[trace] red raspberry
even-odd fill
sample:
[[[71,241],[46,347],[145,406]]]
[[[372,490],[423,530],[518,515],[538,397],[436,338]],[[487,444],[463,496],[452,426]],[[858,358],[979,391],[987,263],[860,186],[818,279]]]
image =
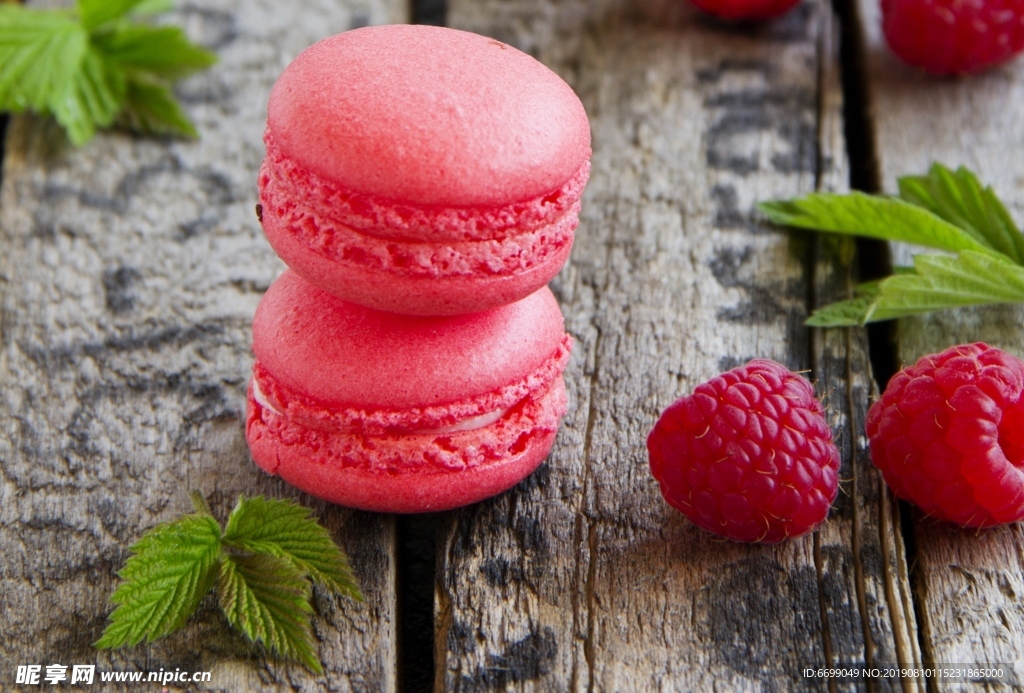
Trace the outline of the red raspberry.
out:
[[[700,527],[738,541],[770,543],[805,534],[824,520],[838,489],[839,455],[810,382],[772,361],[759,358],[699,385],[691,395],[682,397],[664,411],[647,439],[651,471],[660,484],[664,499]]]
[[[727,20],[759,20],[771,18],[782,14],[798,4],[799,0],[692,0],[695,5],[705,11]]]
[[[1008,60],[1024,48],[1024,0],[882,0],[883,28],[890,47],[902,60],[931,72],[945,74],[977,71]]]
[[[872,460],[898,497],[912,501],[930,515],[965,526],[984,527],[1024,520],[1024,361],[983,343],[951,347],[940,354],[927,356],[892,377],[882,397],[869,410],[866,428],[870,440]]]

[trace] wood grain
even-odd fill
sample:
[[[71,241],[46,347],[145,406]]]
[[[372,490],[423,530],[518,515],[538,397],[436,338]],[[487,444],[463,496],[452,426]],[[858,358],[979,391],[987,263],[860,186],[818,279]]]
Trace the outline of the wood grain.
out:
[[[844,189],[846,172],[832,15],[825,4],[806,3],[784,18],[755,30],[718,23],[679,3],[453,1],[448,12],[452,26],[488,34],[535,54],[573,84],[588,110],[593,132],[593,168],[571,262],[553,284],[577,347],[566,376],[571,406],[549,462],[515,491],[448,517],[439,545],[437,690],[825,690],[826,682],[802,678],[801,667],[915,659],[913,618],[890,505],[880,493],[877,476],[865,463],[863,440],[848,434],[863,417],[870,381],[861,332],[813,340],[802,324],[813,296],[845,291],[850,280],[833,250],[812,247],[809,237],[774,232],[753,220],[754,202],[826,187]],[[647,466],[645,436],[664,406],[715,374],[757,356],[774,358],[798,370],[814,367],[847,453],[844,475],[856,474],[855,496],[838,504],[825,531],[777,546],[746,546],[718,540],[697,529],[663,502]]]
[[[318,39],[354,26],[404,20],[405,5],[391,0],[330,1],[217,0],[183,4],[169,17],[221,57],[218,66],[183,83],[177,91],[202,135],[197,142],[162,141],[119,134],[102,135],[81,150],[71,150],[52,124],[29,117],[13,118],[7,135],[0,208],[0,293],[2,297],[0,368],[0,644],[0,688],[11,689],[17,664],[97,664],[99,670],[212,670],[211,690],[393,691],[396,687],[394,523],[391,518],[327,507],[262,474],[251,464],[243,436],[244,391],[250,367],[250,320],[262,292],[283,268],[263,237],[254,214],[266,99],[276,75],[299,51]],[[211,601],[204,604],[196,621],[181,632],[153,645],[100,654],[90,647],[104,629],[116,572],[125,562],[128,548],[147,528],[190,510],[188,491],[201,490],[223,520],[240,493],[296,497],[310,505],[348,551],[366,597],[364,605],[317,593],[314,627],[327,676],[318,679],[301,668],[274,662],[232,635]]]
[[[880,179],[885,190],[895,193],[897,176],[924,173],[934,160],[952,167],[964,165],[975,171],[983,182],[991,184],[1019,224],[1024,224],[1024,163],[1019,154],[1024,148],[1020,114],[1024,101],[1024,61],[1018,60],[980,75],[951,78],[932,77],[902,64],[886,49],[876,2],[865,0],[859,6],[866,42],[866,66]],[[1024,543],[1024,532],[1020,524],[979,532],[927,521],[914,513],[917,564],[913,579],[922,619],[923,653],[925,663],[1012,664],[1015,668],[1012,683],[1024,687]],[[900,321],[897,330],[898,359],[903,366],[956,344],[982,340],[1024,358],[1024,308],[1010,306],[949,311]],[[894,250],[896,263],[907,264],[911,253],[905,246]]]

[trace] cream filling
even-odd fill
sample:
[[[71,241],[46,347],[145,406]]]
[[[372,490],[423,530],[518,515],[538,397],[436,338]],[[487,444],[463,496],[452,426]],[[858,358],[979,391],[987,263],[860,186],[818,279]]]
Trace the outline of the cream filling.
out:
[[[475,430],[488,426],[498,421],[507,413],[508,409],[501,409],[469,418],[450,426],[431,429],[419,429],[410,431],[411,434],[432,435],[442,435]],[[284,416],[277,408],[273,406],[259,387],[258,381],[254,377],[252,384],[254,399],[263,407],[273,412],[279,416]]]
[[[441,435],[476,430],[490,425],[501,419],[506,413],[508,409],[501,409],[472,417],[450,426],[433,429],[422,429],[411,431],[415,434],[434,435]]]
[[[271,404],[259,387],[258,380],[254,377],[252,381],[253,395],[255,400],[263,407],[273,412],[279,416],[283,416],[283,414]]]

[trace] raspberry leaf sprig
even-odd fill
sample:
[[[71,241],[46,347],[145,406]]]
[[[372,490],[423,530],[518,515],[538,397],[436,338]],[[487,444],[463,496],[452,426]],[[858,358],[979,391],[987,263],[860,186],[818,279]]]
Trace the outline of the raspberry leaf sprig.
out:
[[[117,123],[143,133],[195,137],[197,133],[170,90],[174,80],[213,65],[217,56],[191,43],[180,28],[139,23],[139,16],[168,9],[168,4],[160,0],[79,0],[73,9],[33,9],[14,4],[0,4],[0,111],[20,112],[27,110],[54,117],[75,145],[85,144],[98,130]]]
[[[344,552],[333,542],[328,531],[311,518],[309,509],[286,500],[240,497],[223,531],[200,494],[192,494],[196,512],[150,530],[131,548],[132,555],[119,575],[123,580],[109,600],[116,606],[106,630],[94,646],[104,649],[135,645],[144,640],[151,642],[182,627],[215,584],[220,606],[228,621],[252,642],[260,642],[277,655],[303,664],[318,673],[322,673],[311,630],[311,581],[333,592],[363,601]]]
[[[1024,302],[1024,237],[991,187],[983,187],[974,174],[962,167],[955,171],[934,163],[927,175],[899,178],[899,197],[872,195],[856,192],[848,194],[814,194],[795,199],[764,202],[758,206],[771,222],[784,226],[914,244],[952,253],[914,255],[912,267],[896,267],[893,276],[857,286],[854,298],[827,306],[812,313],[806,324],[819,327],[851,326],[951,308],[988,304]]]

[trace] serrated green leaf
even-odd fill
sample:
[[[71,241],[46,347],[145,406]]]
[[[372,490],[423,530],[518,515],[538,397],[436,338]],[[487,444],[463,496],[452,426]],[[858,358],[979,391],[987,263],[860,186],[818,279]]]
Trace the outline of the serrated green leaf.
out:
[[[815,311],[805,322],[806,326],[817,327],[837,327],[861,325],[878,297],[881,281],[874,281],[858,285],[855,292],[856,296],[852,299],[834,303]]]
[[[75,21],[63,13],[30,9],[3,4],[0,8],[0,110],[17,112],[30,109],[43,114],[51,112],[53,102],[60,102],[73,88],[75,76],[79,71],[86,52],[88,40],[87,32]]]
[[[921,176],[907,176],[899,179],[900,194],[903,199],[927,210],[966,231],[979,241],[1011,258],[1018,264],[1024,264],[1024,238],[1001,202],[990,187],[983,187],[973,173],[962,167],[955,172],[939,164],[933,164],[928,174]]]
[[[157,526],[145,534],[131,549],[132,555],[119,575],[123,581],[109,600],[118,606],[111,615],[109,624],[95,647],[110,648],[136,644],[143,640],[152,641],[177,629],[191,616],[215,579],[220,551],[220,527],[211,516],[189,515],[171,523]]]
[[[176,79],[211,66],[218,60],[216,55],[190,42],[181,28],[166,26],[126,25],[96,37],[94,43],[110,59],[130,71],[142,71],[156,77],[167,79]]]
[[[121,70],[107,60],[90,45],[83,59],[81,68],[74,77],[72,88],[60,99],[51,103],[51,110],[55,118],[66,130],[72,143],[79,146],[91,139],[96,129],[109,126],[114,120],[125,98],[126,80]]]
[[[116,119],[142,133],[194,137],[198,134],[169,89],[172,81],[212,65],[217,56],[189,42],[183,31],[177,27],[133,25],[122,18],[133,10],[156,10],[166,8],[165,0],[78,0],[78,14],[64,10],[38,10],[0,4],[0,111],[32,110],[43,115],[53,115],[66,130],[72,143],[79,145],[89,140],[98,128],[108,127]]]
[[[265,555],[226,555],[222,561],[218,581],[218,591],[221,607],[231,624],[240,630],[253,642],[261,642],[276,654],[302,663],[317,673],[322,673],[322,667],[317,656],[309,618],[312,608],[309,603],[310,585],[304,574],[287,558]]]
[[[241,498],[229,517],[225,531],[225,542],[245,551],[287,558],[316,582],[335,592],[346,594],[358,600],[362,598],[345,555],[333,541],[328,531],[311,518],[309,509],[287,500],[269,499],[259,496],[251,499]]]
[[[1024,269],[1005,257],[997,257],[967,251],[955,258],[937,255],[915,255],[915,273],[894,276],[882,281],[880,294],[868,321],[882,320],[938,310],[977,305],[1024,302]]]
[[[978,305],[1024,302],[1024,268],[1013,263],[1009,258],[966,251],[955,257],[936,255],[915,255],[914,272],[896,274],[878,283],[876,292],[828,306],[812,315],[808,323],[815,326],[830,327],[861,324],[947,309]]]
[[[804,322],[808,327],[831,328],[863,325],[875,301],[875,297],[865,295],[842,301],[833,303],[823,308],[817,310]]]
[[[198,134],[194,126],[184,113],[169,88],[159,85],[128,81],[124,105],[121,115],[121,122],[130,129],[147,134],[197,137]]]
[[[970,234],[924,209],[897,198],[873,196],[855,192],[846,195],[830,194],[814,194],[792,200],[761,203],[759,207],[771,222],[779,225],[894,241],[900,241],[953,252],[968,250],[995,255],[1002,255]]]
[[[78,8],[82,23],[86,29],[91,30],[123,17],[143,1],[141,0],[78,0]]]
[[[197,491],[192,491],[189,495],[195,514],[212,516],[212,512],[209,505],[201,492]]]

